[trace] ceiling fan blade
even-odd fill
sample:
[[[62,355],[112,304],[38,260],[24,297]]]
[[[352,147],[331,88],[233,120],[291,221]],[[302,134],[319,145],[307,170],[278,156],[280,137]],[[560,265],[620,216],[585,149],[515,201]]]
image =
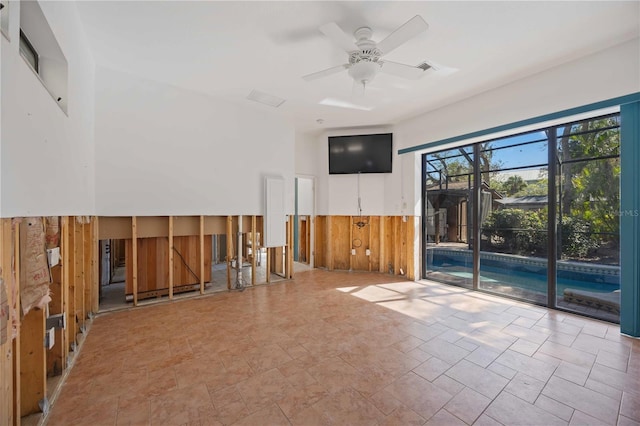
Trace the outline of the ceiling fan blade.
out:
[[[301,78],[308,82],[334,74],[338,73],[344,70],[349,68],[349,64],[345,64],[336,66],[317,72],[306,75]]]
[[[382,64],[381,71],[386,73],[407,79],[418,79],[424,75],[424,70],[420,68],[412,66],[389,61],[379,61],[383,63]]]
[[[340,47],[348,53],[359,49],[355,42],[354,38],[346,34],[335,22],[332,22],[327,24],[323,25],[319,28],[322,33],[327,37],[335,44]]]
[[[387,54],[415,36],[428,29],[428,25],[421,16],[417,15],[398,28],[383,40],[377,44],[377,48],[381,51],[383,55]]]
[[[443,76],[446,76],[454,73],[458,71],[458,69],[457,68],[449,67],[434,62],[430,60],[425,61],[425,62],[435,74]]]

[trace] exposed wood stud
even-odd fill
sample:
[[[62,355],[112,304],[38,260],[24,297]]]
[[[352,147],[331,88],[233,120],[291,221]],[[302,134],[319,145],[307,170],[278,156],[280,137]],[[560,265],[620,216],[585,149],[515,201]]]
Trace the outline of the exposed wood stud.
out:
[[[272,252],[272,248],[267,248],[266,253],[267,251],[266,264],[266,280],[267,284],[270,284],[271,280],[271,266]]]
[[[333,226],[332,216],[327,216],[326,221],[327,234],[326,247],[326,252],[327,260],[326,258],[327,269],[331,272],[334,268],[333,253],[332,246],[333,238],[333,234],[332,230]]]
[[[63,330],[64,336],[63,354],[64,358],[65,368],[69,353],[69,326],[70,322],[69,293],[71,268],[70,263],[70,241],[69,243],[70,232],[69,228],[70,218],[67,216],[61,218],[61,239],[62,261],[62,269],[63,301],[63,313],[65,311],[67,327]]]
[[[24,317],[21,322],[20,341],[20,396],[21,400],[20,411],[21,417],[40,412],[39,401],[46,399],[46,362],[44,342],[45,330],[45,310],[33,307]],[[20,230],[20,253],[26,253],[27,237],[27,224]],[[25,280],[27,275],[26,262],[21,262],[21,279]]]
[[[20,425],[21,421],[21,408],[22,404],[21,397],[21,385],[20,381],[21,361],[21,334],[22,324],[18,320],[17,331],[17,336],[13,343],[13,355],[14,359],[13,372],[13,383],[14,401],[13,412],[14,424]],[[13,270],[15,282],[19,283],[21,279],[20,242],[20,223],[16,223],[13,232]],[[19,291],[16,298],[16,306],[21,306],[21,297]]]
[[[353,270],[354,256],[353,252],[354,248],[353,240],[354,242],[353,235],[353,217],[349,215],[349,248],[350,246],[349,253],[349,271]]]
[[[169,227],[168,231],[169,247],[168,251],[169,271],[169,291],[168,295],[169,299],[173,299],[174,279],[174,217],[169,215]]]
[[[204,216],[201,215],[199,218],[199,241],[200,245],[199,252],[200,277],[200,294],[204,294],[205,284],[205,266],[204,233]]]
[[[226,258],[227,262],[227,287],[229,291],[231,288],[231,262],[233,255],[233,216],[227,216],[226,238],[227,246],[227,254]]]
[[[99,221],[97,216],[92,217],[91,247],[92,277],[91,281],[92,293],[92,307],[91,311],[96,314],[99,310],[99,300],[100,288],[99,265],[100,259],[99,240],[98,236],[99,232]]]
[[[253,214],[251,221],[251,247],[252,251],[251,262],[251,267],[252,273],[251,282],[252,286],[256,286],[256,258],[260,255],[260,251],[257,245],[257,235],[256,237],[257,228],[256,224],[257,224],[256,216]]]
[[[134,306],[138,306],[138,263],[137,224],[137,217],[133,216],[131,221],[132,227],[132,262],[131,269],[132,267],[133,297],[133,302]]]

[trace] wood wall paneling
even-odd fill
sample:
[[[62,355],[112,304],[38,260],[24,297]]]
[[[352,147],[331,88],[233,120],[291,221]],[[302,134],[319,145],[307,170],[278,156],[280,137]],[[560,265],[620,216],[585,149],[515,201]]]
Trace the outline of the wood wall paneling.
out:
[[[118,239],[123,240],[132,238],[132,217],[99,217],[100,227],[98,237],[99,240],[112,239]]]
[[[360,220],[354,216],[351,221],[352,237],[352,241],[351,246],[355,251],[356,254],[352,256],[352,269],[356,271],[369,271],[369,256],[366,255],[366,251],[370,245],[370,223],[360,228],[353,223]]]
[[[316,216],[314,220],[315,220],[315,227],[314,252],[314,266],[322,268],[327,266],[326,255],[327,237],[326,220],[326,216]]]
[[[380,269],[380,217],[376,216],[371,216],[369,223],[369,238],[370,236],[369,244],[369,248],[371,253],[369,257],[370,267],[370,271],[379,271]]]
[[[340,270],[348,270],[350,266],[351,248],[350,236],[351,234],[351,216],[333,216],[331,219],[331,239],[329,243],[333,262],[333,269]]]

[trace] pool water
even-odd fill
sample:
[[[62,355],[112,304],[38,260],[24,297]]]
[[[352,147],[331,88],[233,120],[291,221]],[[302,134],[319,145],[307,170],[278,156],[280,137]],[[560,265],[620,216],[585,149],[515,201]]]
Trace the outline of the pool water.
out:
[[[488,259],[483,259],[481,253],[480,268],[480,284],[495,285],[502,285],[519,288],[526,291],[541,294],[547,294],[547,273],[546,262],[538,260],[533,264],[523,265],[521,261],[509,261],[509,255],[502,255],[502,260]],[[558,269],[556,281],[557,285],[556,293],[561,296],[566,288],[607,293],[620,289],[619,275],[612,273],[610,267],[599,271],[596,265],[587,265],[581,270],[564,270]],[[427,256],[427,271],[450,275],[470,282],[473,277],[472,272],[472,264],[470,256],[452,250],[450,253],[435,252]]]

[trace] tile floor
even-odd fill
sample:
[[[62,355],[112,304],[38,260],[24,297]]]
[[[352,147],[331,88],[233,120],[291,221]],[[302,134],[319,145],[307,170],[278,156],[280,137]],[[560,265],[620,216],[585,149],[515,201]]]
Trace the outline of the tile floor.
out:
[[[46,421],[48,425],[418,425],[520,425],[616,425],[640,425],[640,341],[620,336],[618,326],[431,282],[416,283],[381,274],[311,271],[297,273],[295,280],[246,290],[105,314],[95,318],[78,357]]]

